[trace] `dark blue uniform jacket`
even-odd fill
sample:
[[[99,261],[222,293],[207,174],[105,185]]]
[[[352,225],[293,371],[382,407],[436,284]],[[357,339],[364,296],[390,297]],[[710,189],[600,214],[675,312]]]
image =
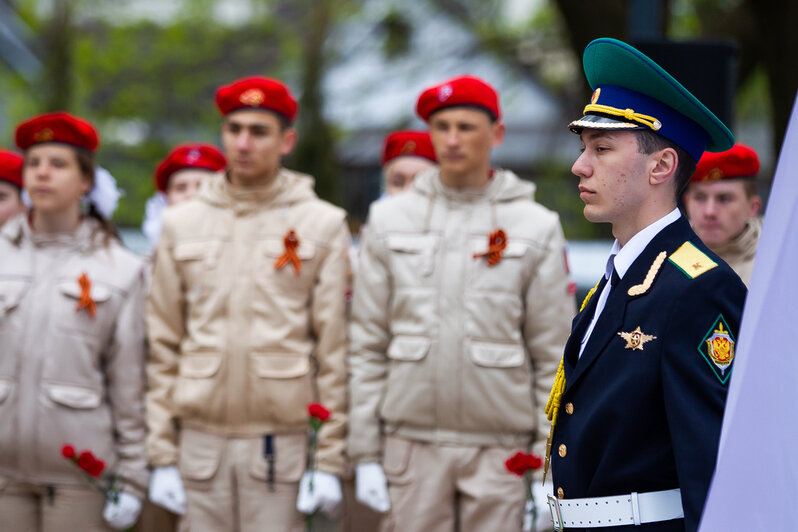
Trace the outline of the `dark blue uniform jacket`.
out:
[[[715,465],[724,405],[732,366],[722,369],[713,362],[707,344],[717,330],[728,331],[736,342],[747,289],[729,266],[704,245],[683,217],[664,228],[635,260],[617,287],[613,289],[580,359],[579,345],[593,316],[604,279],[584,310],[573,320],[572,333],[565,348],[564,365],[566,384],[553,437],[552,466],[555,495],[560,487],[564,499],[618,495],[680,488],[686,518],[643,525],[600,529],[616,532],[694,531],[698,525]],[[670,260],[665,261],[649,289],[643,295],[629,296],[628,289],[643,282],[658,254],[665,250],[669,256],[688,240],[719,265],[692,279]],[[619,333],[630,333],[638,327],[643,334],[656,337],[642,343],[643,350],[627,348],[628,342]]]

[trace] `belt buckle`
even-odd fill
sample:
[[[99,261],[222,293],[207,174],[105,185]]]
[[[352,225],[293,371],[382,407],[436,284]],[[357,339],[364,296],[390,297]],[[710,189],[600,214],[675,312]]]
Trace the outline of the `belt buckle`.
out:
[[[554,532],[562,532],[564,529],[564,525],[559,504],[557,498],[550,494],[548,494],[547,497],[548,504],[552,519]]]

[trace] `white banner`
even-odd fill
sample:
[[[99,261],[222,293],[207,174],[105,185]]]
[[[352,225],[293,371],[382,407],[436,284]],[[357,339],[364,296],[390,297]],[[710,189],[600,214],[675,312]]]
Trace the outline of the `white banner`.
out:
[[[758,531],[798,531],[798,99],[796,99],[779,159],[769,199],[740,331],[721,436],[717,468],[705,507],[699,532]]]

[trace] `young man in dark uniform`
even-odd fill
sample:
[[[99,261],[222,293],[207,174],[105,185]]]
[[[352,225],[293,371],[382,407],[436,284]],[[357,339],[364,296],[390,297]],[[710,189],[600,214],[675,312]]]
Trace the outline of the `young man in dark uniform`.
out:
[[[583,530],[611,527],[615,530],[656,531],[694,531],[698,525],[714,469],[723,413],[746,288],[731,268],[701,242],[677,208],[677,200],[704,150],[723,151],[732,146],[733,136],[711,112],[657,64],[631,46],[613,39],[598,39],[588,44],[583,57],[585,72],[594,93],[581,118],[568,126],[582,138],[583,150],[571,169],[578,178],[585,217],[593,223],[611,223],[616,240],[603,277],[590,293],[575,320],[547,410],[553,421],[550,449],[555,496],[549,499],[556,529]]]

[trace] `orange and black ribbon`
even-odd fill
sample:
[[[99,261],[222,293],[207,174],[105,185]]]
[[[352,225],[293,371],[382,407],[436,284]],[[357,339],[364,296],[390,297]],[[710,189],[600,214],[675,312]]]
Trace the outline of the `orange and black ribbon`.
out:
[[[284,239],[285,251],[282,256],[277,259],[274,266],[278,270],[290,263],[293,265],[294,271],[297,276],[300,274],[302,266],[301,260],[297,254],[296,250],[299,245],[299,239],[293,230],[289,230]]]
[[[91,318],[96,317],[96,303],[91,297],[91,283],[85,272],[77,279],[81,290],[81,295],[76,310],[78,312],[85,308]]]
[[[486,252],[473,254],[473,258],[476,259],[486,257],[488,266],[494,266],[499,263],[502,259],[503,250],[506,248],[507,242],[507,238],[505,232],[501,229],[497,229],[490,234],[488,250]]]

